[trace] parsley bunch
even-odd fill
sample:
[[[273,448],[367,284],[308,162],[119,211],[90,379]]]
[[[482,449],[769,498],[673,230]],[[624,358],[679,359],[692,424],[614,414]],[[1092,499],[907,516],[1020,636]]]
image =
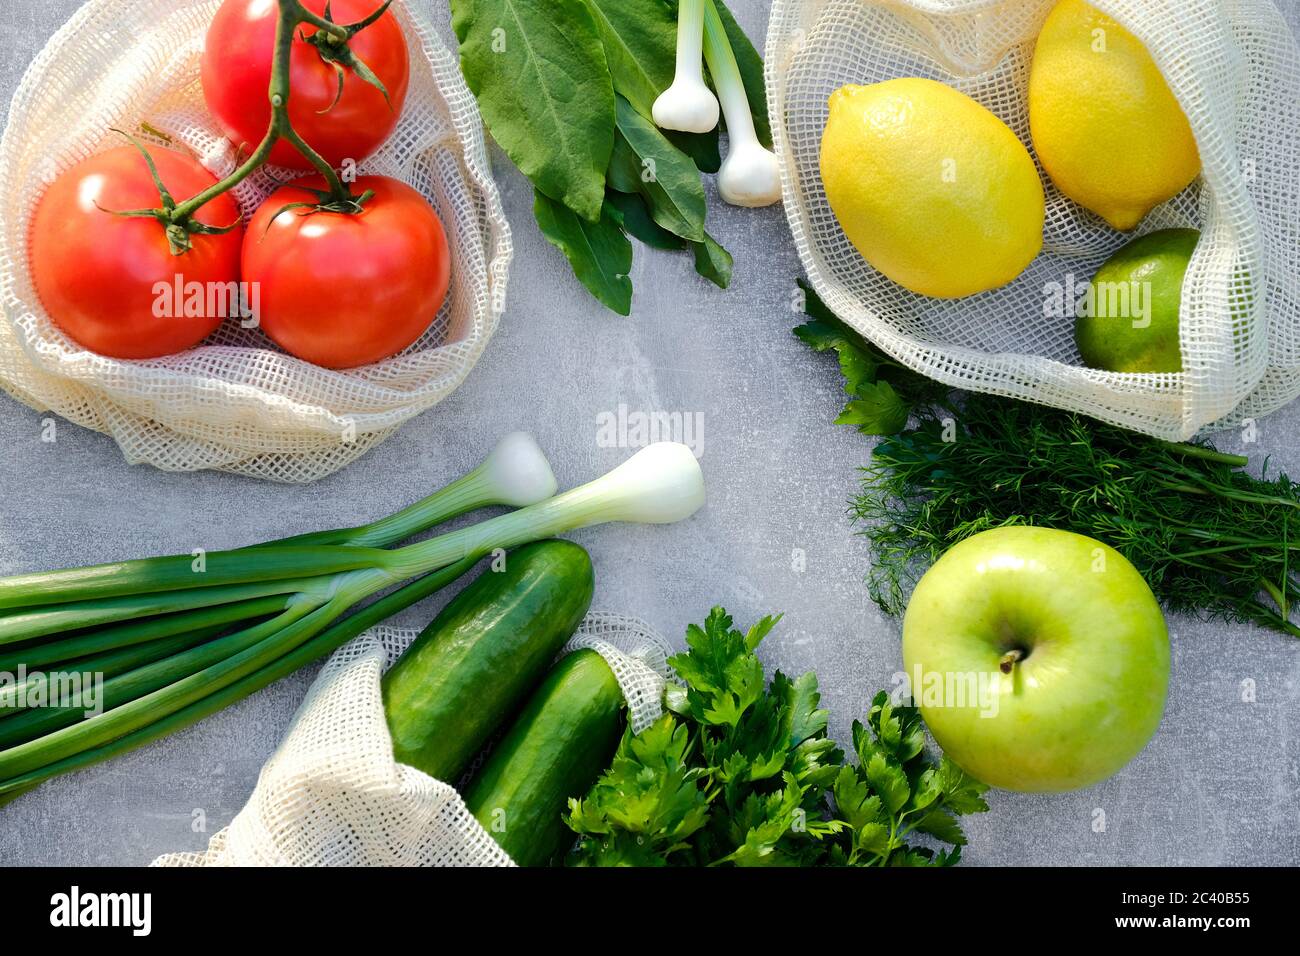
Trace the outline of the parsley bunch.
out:
[[[766,617],[743,634],[722,607],[714,607],[704,625],[687,628],[688,652],[668,660],[683,684],[670,684],[665,697],[667,712],[641,734],[626,733],[610,766],[584,798],[570,800],[566,822],[580,837],[569,864],[593,866],[953,865],[965,840],[956,816],[988,810],[982,796],[986,789],[945,758],[935,766],[924,753],[924,730],[917,709],[894,705],[883,691],[875,697],[865,724],[853,723],[854,764],[826,734],[827,723],[814,673],[792,680],[777,671],[769,684],[755,650],[780,618]],[[923,834],[948,847],[938,850],[908,842]]]

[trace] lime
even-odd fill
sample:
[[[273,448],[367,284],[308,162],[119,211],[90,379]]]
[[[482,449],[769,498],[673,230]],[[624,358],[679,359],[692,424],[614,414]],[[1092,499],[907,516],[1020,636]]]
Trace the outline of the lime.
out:
[[[1179,314],[1184,275],[1201,233],[1193,229],[1168,229],[1150,233],[1130,242],[1109,258],[1094,276],[1075,328],[1076,342],[1085,363],[1090,367],[1119,372],[1176,372],[1182,370],[1179,337]]]

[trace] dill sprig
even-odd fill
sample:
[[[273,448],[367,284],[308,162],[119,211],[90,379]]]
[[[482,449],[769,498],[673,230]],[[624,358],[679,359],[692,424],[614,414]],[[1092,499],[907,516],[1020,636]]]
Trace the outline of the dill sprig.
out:
[[[870,544],[872,565],[867,581],[871,596],[886,613],[900,614],[918,577],[953,544],[990,528],[1021,523],[1073,531],[1109,544],[1130,560],[1167,607],[1229,622],[1251,622],[1298,637],[1290,612],[1300,593],[1290,557],[1300,546],[1290,527],[1300,506],[1300,488],[1284,475],[1255,478],[1241,470],[1249,461],[1202,443],[1169,443],[1067,412],[996,396],[953,392],[899,365],[835,317],[804,283],[808,321],[794,332],[812,349],[837,352],[849,399],[837,420],[872,435],[883,435],[861,477],[861,489],[851,502],[851,514]]]
[[[871,544],[873,563],[868,582],[872,597],[886,612],[898,614],[919,574],[953,544],[989,528],[1013,524],[1029,524],[1078,532],[1109,544],[1130,560],[1168,607],[1235,622],[1249,621],[1300,637],[1300,629],[1289,621],[1290,605],[1300,594],[1289,555],[1300,547],[1288,530],[1300,503],[1297,486],[1286,477],[1255,478],[1240,470],[1248,461],[1201,444],[1173,444],[1065,412],[989,395],[964,395],[958,400],[915,409],[916,425],[880,441],[862,472],[861,490],[852,503],[852,514]]]

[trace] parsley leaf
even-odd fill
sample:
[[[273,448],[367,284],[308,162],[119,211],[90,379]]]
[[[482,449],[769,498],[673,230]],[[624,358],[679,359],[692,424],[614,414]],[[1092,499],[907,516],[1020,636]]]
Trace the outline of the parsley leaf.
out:
[[[986,810],[985,788],[946,758],[935,764],[925,754],[925,734],[919,710],[894,704],[884,691],[875,696],[864,722],[854,722],[852,736],[857,763],[846,762],[845,754],[827,735],[828,712],[821,708],[816,676],[810,673],[791,679],[777,670],[769,683],[755,650],[781,618],[768,616],[743,633],[720,606],[687,631],[687,652],[669,659],[682,684],[670,684],[665,694],[666,714],[639,735],[626,733],[611,764],[585,797],[569,800],[568,826],[579,836],[569,864],[591,866],[734,865],[738,866],[845,865],[945,866],[957,863],[966,840],[956,817]],[[917,838],[945,849],[912,843]]]
[[[888,435],[905,429],[913,409],[927,405],[946,394],[947,388],[906,367],[869,342],[859,333],[836,316],[821,300],[805,281],[799,280],[807,321],[793,330],[796,337],[818,352],[835,351],[849,399],[834,423],[853,425],[862,433],[870,435]]]

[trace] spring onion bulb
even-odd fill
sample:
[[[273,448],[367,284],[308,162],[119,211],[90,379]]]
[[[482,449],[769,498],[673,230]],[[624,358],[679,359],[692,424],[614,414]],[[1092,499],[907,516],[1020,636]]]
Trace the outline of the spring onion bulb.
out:
[[[118,670],[102,683],[101,712],[88,717],[76,705],[20,710],[0,720],[0,795],[21,791],[56,773],[93,762],[158,736],[161,727],[181,726],[260,687],[284,673],[287,660],[298,667],[334,649],[364,622],[374,623],[454,580],[484,555],[579,528],[612,521],[665,523],[686,519],[704,503],[703,477],[695,457],[685,445],[662,442],[645,448],[601,478],[552,498],[533,500],[555,488],[554,475],[534,442],[525,436],[508,436],[479,468],[443,491],[439,505],[421,508],[438,495],[390,518],[351,532],[327,532],[336,543],[308,542],[300,535],[289,548],[271,545],[228,552],[221,584],[178,588],[175,566],[126,561],[132,593],[104,593],[109,578],[75,569],[50,575],[64,586],[56,593],[81,598],[70,602],[18,605],[0,620],[17,644],[5,657],[21,663],[26,653],[51,663],[41,646],[60,643],[82,656],[127,647],[131,654],[106,657]],[[462,512],[472,501],[528,503],[520,509],[404,547],[386,550],[372,545],[419,530],[436,515]],[[38,575],[25,575],[19,588],[0,578],[0,592],[13,600],[39,599]],[[273,575],[291,566],[297,574],[268,580],[230,580],[257,568],[263,562]],[[137,613],[141,620],[94,629],[107,615],[127,612]],[[378,593],[412,578],[418,579],[345,617],[355,606]],[[207,639],[190,643],[184,636],[202,627],[215,628]],[[56,621],[57,628],[35,635],[31,620]],[[320,573],[312,575],[303,555],[319,555]],[[146,591],[151,571],[163,585],[161,594]],[[108,635],[108,643],[96,644],[95,635]],[[123,659],[140,665],[120,670]]]
[[[559,487],[548,460],[534,438],[525,432],[513,432],[504,437],[484,462],[472,474],[482,486],[485,503],[524,507],[554,496]]]
[[[707,133],[717,125],[719,114],[718,100],[703,79],[702,54],[705,8],[705,0],[680,0],[678,7],[678,24],[675,73],[672,84],[657,97],[652,108],[652,117],[659,128],[695,133]]]
[[[580,528],[610,522],[669,523],[687,518],[704,504],[704,486],[702,472],[691,450],[681,443],[661,442],[649,445],[604,476],[548,500],[393,552],[389,573],[403,579],[445,565],[471,554],[485,554],[498,548],[506,549]]]
[[[720,196],[730,205],[757,207],[773,204],[781,199],[780,171],[776,156],[758,140],[741,74],[722,21],[713,0],[704,0],[703,52],[717,90],[728,132],[728,152],[718,172],[717,182]]]
[[[311,533],[256,546],[260,548],[326,544],[365,547],[387,547],[468,512],[490,506],[523,507],[551,497],[556,493],[558,486],[548,459],[532,435],[517,430],[503,437],[484,461],[463,477],[408,508],[366,526]]]
[[[656,524],[675,523],[693,515],[706,502],[702,472],[694,455],[686,445],[674,442],[658,442],[648,446],[602,477],[566,495],[574,501],[573,508],[585,512],[586,524],[616,521]],[[547,503],[564,507],[563,496]]]

